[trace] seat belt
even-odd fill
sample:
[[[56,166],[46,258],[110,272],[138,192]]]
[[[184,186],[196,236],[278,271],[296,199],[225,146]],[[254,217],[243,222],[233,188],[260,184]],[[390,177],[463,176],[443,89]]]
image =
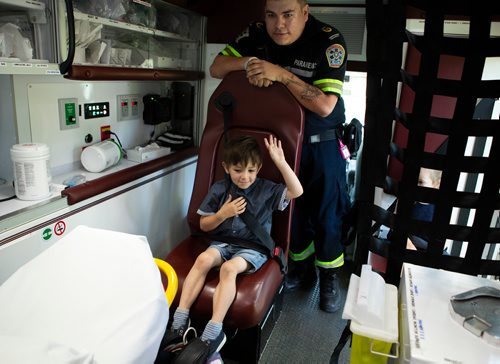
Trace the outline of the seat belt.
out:
[[[245,212],[239,216],[245,223],[251,232],[256,235],[259,240],[269,250],[269,255],[279,263],[281,272],[285,275],[287,272],[287,263],[285,255],[282,248],[276,245],[274,241],[270,235],[257,220],[254,215],[249,212],[246,209]]]
[[[238,245],[259,251],[262,251],[262,247],[266,248],[266,252],[268,256],[274,259],[279,263],[281,272],[286,275],[287,271],[287,261],[283,249],[276,244],[270,235],[257,220],[254,215],[247,210],[239,216],[247,226],[249,230],[253,233],[262,244],[249,241],[233,241]],[[234,97],[228,92],[224,90],[215,100],[215,106],[223,113],[224,127],[224,141],[227,142],[228,136],[228,129],[231,122],[232,111],[236,103]],[[228,175],[226,173],[225,177],[228,193],[231,182]],[[224,238],[213,236],[215,239],[224,240]]]

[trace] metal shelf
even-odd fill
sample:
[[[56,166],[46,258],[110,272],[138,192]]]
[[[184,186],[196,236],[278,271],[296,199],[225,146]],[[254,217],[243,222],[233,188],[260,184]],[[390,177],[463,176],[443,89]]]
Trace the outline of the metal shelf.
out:
[[[45,11],[45,4],[41,2],[34,0],[0,0],[0,10],[36,10]]]
[[[50,75],[60,75],[60,73],[58,65],[53,63],[27,61],[25,62],[15,58],[0,58],[0,74],[27,74]]]
[[[75,20],[88,21],[93,23],[97,23],[107,27],[140,33],[154,36],[159,37],[170,40],[185,42],[190,42],[194,43],[199,41],[185,37],[181,36],[181,35],[165,31],[149,28],[144,26],[127,23],[120,21],[96,16],[75,11],[74,14]]]

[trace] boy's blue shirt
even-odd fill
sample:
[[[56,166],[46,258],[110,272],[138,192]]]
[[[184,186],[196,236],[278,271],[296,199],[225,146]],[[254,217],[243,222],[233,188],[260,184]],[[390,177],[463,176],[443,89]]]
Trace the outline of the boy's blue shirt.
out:
[[[243,196],[247,202],[246,208],[270,234],[271,231],[272,215],[275,210],[284,210],[288,205],[290,201],[286,199],[286,194],[287,190],[285,185],[261,178],[257,178],[253,184],[248,188],[244,190],[240,189],[232,183],[230,187],[229,192],[233,200],[241,196]],[[228,197],[226,180],[222,180],[213,184],[198,210],[197,213],[202,216],[207,216],[215,214],[222,206]],[[258,243],[258,239],[247,227],[240,217],[236,216],[226,220],[210,233],[217,235],[221,235],[241,239],[245,241],[253,241]]]

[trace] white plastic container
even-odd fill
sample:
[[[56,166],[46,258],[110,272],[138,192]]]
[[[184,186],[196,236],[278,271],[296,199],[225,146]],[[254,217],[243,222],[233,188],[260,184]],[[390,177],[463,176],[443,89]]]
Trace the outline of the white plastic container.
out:
[[[112,139],[108,139],[92,145],[84,149],[81,155],[81,161],[85,169],[90,172],[98,173],[118,163],[122,157],[122,151],[118,144]]]
[[[50,151],[48,145],[41,143],[26,143],[13,145],[10,151],[13,164],[14,176],[15,193],[18,198],[22,200],[39,200],[44,199],[50,196],[50,182],[51,178],[50,171]]]
[[[350,363],[357,364],[386,364],[389,358],[397,359],[399,355],[398,316],[397,288],[393,285],[386,284],[382,277],[372,270],[371,265],[363,265],[360,278],[352,273],[342,316],[343,319],[351,320],[350,329],[353,334],[352,339]],[[391,355],[393,344],[396,353]]]

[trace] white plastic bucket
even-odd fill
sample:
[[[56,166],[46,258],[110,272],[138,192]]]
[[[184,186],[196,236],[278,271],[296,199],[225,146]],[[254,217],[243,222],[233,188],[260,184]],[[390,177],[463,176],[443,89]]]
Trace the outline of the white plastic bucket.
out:
[[[82,164],[87,171],[97,173],[118,163],[122,156],[121,148],[111,139],[110,139],[94,144],[84,149],[81,155],[81,160]]]
[[[49,161],[50,157],[50,151],[48,145],[41,143],[26,143],[13,145],[10,151],[13,164],[14,176],[15,193],[18,198],[22,200],[40,200],[50,196],[50,182],[51,178]]]

